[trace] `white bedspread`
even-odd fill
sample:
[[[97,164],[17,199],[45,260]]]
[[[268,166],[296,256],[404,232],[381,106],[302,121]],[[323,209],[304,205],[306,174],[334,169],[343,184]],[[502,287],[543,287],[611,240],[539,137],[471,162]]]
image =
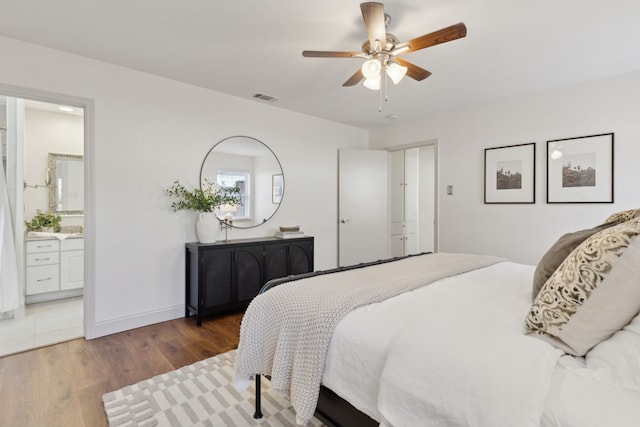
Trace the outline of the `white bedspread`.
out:
[[[530,288],[533,267],[504,262],[492,266],[435,282],[428,286],[354,311],[341,321],[332,338],[324,374],[323,383],[385,426],[519,426],[539,426],[552,372],[561,352],[545,342],[523,335],[523,321],[530,304]]]
[[[562,357],[553,374],[550,390],[546,400],[541,427],[638,427],[640,423],[640,391],[619,387],[599,381],[592,376],[593,372],[586,368],[572,357],[567,355]]]
[[[407,258],[388,263],[290,282],[257,296],[248,307],[242,322],[236,365],[234,384],[240,392],[250,384],[253,374],[270,375],[273,388],[289,397],[296,412],[296,423],[305,424],[312,416],[316,407],[328,347],[335,327],[343,317],[359,306],[376,303],[426,285],[445,277],[453,276],[502,261],[499,257],[488,256],[438,253]]]

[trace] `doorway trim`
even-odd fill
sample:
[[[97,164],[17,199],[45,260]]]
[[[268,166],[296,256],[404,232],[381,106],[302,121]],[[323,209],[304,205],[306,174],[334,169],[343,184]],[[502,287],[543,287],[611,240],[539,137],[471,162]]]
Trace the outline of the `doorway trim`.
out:
[[[84,189],[84,274],[85,278],[83,294],[84,314],[83,318],[85,338],[90,339],[95,337],[96,322],[95,316],[95,201],[93,196],[95,184],[94,173],[94,100],[86,98],[35,89],[0,83],[0,93],[7,96],[57,104],[62,104],[84,109],[84,178],[85,182]]]

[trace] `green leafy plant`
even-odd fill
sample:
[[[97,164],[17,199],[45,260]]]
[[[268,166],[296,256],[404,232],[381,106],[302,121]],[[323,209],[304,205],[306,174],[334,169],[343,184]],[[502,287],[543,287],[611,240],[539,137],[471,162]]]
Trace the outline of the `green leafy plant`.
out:
[[[237,187],[221,187],[219,188],[206,179],[201,187],[190,190],[184,187],[177,179],[170,188],[166,190],[168,195],[175,200],[170,204],[174,211],[183,210],[193,210],[199,212],[213,212],[215,209],[227,204],[233,206],[241,204],[240,189]]]
[[[52,228],[55,230],[60,230],[61,218],[59,215],[55,215],[48,212],[45,213],[38,209],[36,210],[36,214],[31,221],[25,221],[25,226],[28,231],[33,231],[40,230],[43,228]]]

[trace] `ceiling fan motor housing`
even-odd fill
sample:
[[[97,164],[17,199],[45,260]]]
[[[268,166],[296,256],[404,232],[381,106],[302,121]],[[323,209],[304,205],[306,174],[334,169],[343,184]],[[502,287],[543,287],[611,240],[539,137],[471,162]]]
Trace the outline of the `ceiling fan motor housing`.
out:
[[[383,49],[380,48],[380,46],[375,46],[372,50],[369,40],[365,41],[362,46],[362,50],[365,54],[372,55],[376,53],[385,52],[389,53],[394,50],[396,45],[400,43],[396,36],[390,33],[386,33],[386,47]]]

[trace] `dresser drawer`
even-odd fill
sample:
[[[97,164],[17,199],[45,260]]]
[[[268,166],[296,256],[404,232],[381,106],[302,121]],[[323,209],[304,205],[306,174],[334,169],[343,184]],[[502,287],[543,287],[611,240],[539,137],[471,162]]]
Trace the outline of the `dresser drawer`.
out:
[[[60,256],[59,252],[44,252],[40,253],[28,253],[26,256],[26,266],[28,267],[44,265],[55,264],[59,263]]]
[[[41,293],[51,292],[59,290],[59,264],[47,265],[27,267],[26,272],[26,291],[27,295],[31,295]]]
[[[48,240],[26,241],[26,250],[27,254],[34,253],[49,252],[58,251],[60,246],[59,247],[59,242],[56,238],[56,240]]]

